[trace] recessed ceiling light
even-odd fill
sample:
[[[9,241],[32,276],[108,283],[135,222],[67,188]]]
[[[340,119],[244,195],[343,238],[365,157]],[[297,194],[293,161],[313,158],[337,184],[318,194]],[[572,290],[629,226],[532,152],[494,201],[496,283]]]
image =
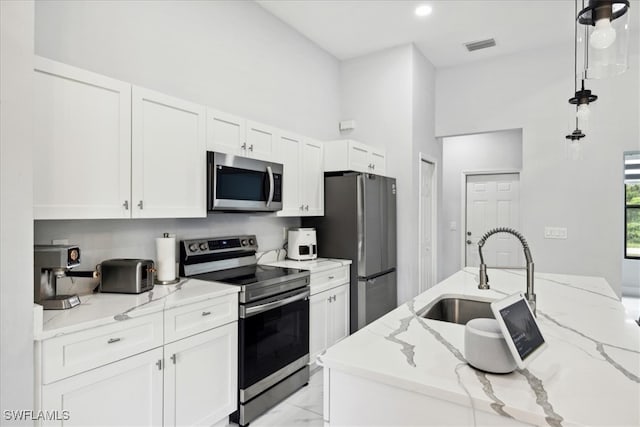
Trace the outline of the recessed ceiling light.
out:
[[[416,6],[415,12],[416,16],[421,17],[427,16],[431,14],[432,12],[432,7],[428,5],[421,5],[417,7]]]

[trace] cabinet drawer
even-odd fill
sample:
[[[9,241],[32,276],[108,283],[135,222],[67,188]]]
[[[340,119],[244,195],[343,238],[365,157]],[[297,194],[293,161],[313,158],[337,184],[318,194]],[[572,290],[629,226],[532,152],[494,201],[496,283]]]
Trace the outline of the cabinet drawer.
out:
[[[165,324],[164,335],[165,343],[170,342],[205,331],[224,324],[237,320],[238,316],[238,294],[232,294],[168,310],[165,313]]]
[[[349,266],[343,266],[338,268],[311,274],[310,281],[310,288],[311,295],[313,295],[326,290],[349,282]]]
[[[150,315],[126,320],[120,322],[46,340],[42,343],[42,377],[45,384],[83,372],[163,345],[163,323],[162,312]]]

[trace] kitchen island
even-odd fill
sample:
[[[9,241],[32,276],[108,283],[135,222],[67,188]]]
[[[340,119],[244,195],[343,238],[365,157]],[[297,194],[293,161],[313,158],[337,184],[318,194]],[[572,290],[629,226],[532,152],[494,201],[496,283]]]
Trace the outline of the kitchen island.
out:
[[[428,319],[418,316],[431,303],[442,296],[463,296],[480,299],[499,299],[525,289],[525,272],[521,270],[489,270],[491,290],[478,290],[478,270],[467,267],[330,348],[317,359],[325,368],[324,418],[332,425],[544,425],[556,426],[579,425],[640,426],[640,327],[631,319],[626,317],[623,305],[603,278],[550,274],[536,274],[537,319],[548,346],[527,368],[507,374],[491,374],[472,369],[464,359],[464,325]]]

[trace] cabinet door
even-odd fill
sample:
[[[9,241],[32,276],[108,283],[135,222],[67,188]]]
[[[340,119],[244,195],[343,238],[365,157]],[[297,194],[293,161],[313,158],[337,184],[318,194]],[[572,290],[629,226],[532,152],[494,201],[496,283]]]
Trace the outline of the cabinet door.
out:
[[[201,106],[142,88],[133,87],[133,129],[132,180],[133,218],[157,218],[206,217],[206,187],[205,108]]]
[[[324,186],[323,163],[323,146],[321,142],[310,140],[305,140],[301,157],[302,181],[302,188],[301,199],[304,205],[304,215],[313,216],[319,216],[324,215]]]
[[[211,425],[226,417],[237,409],[237,321],[232,323],[165,345],[166,370],[165,368],[164,426],[191,425]]]
[[[349,335],[349,285],[346,284],[328,291],[332,300],[329,305],[329,329],[327,341],[327,347],[331,346]]]
[[[246,155],[246,121],[241,117],[211,109],[207,109],[207,150],[212,151],[244,156]]]
[[[371,164],[372,168],[372,172],[378,175],[384,175],[386,172],[386,159],[385,152],[380,150],[371,150],[370,153]]]
[[[349,163],[350,169],[356,171],[367,172],[371,172],[370,164],[371,164],[369,152],[369,148],[365,145],[354,141],[349,141]]]
[[[42,387],[42,411],[56,411],[61,421],[43,421],[46,425],[81,426],[99,425],[106,426],[143,425],[149,426],[162,424],[163,408],[163,374],[160,368],[163,355],[161,347],[119,361]]]
[[[280,141],[282,152],[282,160],[284,165],[283,176],[283,209],[276,214],[279,216],[300,216],[303,210],[303,205],[300,197],[304,185],[302,177],[304,166],[301,167],[300,159],[303,148],[302,138],[295,135],[282,133],[280,136]]]
[[[279,161],[275,158],[275,154],[279,151],[277,149],[278,137],[276,128],[259,123],[247,120],[246,134],[247,152],[246,156],[268,161]]]
[[[315,362],[316,357],[327,347],[327,337],[328,305],[329,293],[325,291],[311,296],[309,300],[310,311],[309,334],[310,339],[309,346],[310,361]]]
[[[125,218],[130,216],[131,144],[131,86],[123,82],[43,58],[35,57],[34,76],[34,142],[33,157],[34,219]]]

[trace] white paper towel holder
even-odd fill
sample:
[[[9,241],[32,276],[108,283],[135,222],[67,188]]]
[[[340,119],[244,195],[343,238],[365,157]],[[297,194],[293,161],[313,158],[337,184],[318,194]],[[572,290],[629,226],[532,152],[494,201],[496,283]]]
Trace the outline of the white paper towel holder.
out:
[[[154,282],[154,284],[163,285],[169,285],[178,283],[181,279],[178,277],[174,278],[176,279],[168,280],[159,280],[156,275]],[[164,233],[162,237],[167,238],[169,237],[169,233]]]

